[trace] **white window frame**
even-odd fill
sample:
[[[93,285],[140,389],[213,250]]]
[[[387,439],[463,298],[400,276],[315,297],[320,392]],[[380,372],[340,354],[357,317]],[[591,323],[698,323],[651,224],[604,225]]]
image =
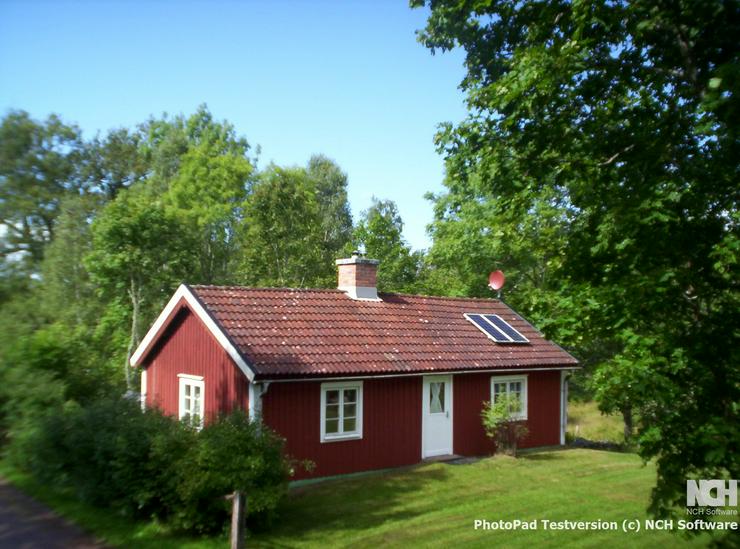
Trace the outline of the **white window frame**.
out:
[[[351,440],[362,439],[363,435],[363,381],[343,381],[339,382],[329,382],[321,384],[320,439],[322,443],[346,440]],[[354,389],[357,391],[356,414],[356,430],[348,433],[341,432],[336,434],[326,434],[326,393],[330,390],[341,390],[343,389]],[[339,423],[340,429],[343,429],[343,396],[339,406],[340,412]]]
[[[528,420],[528,385],[527,383],[528,377],[525,373],[524,375],[508,376],[492,376],[490,385],[491,403],[493,403],[495,398],[494,384],[499,383],[506,383],[506,394],[510,394],[510,384],[514,382],[520,382],[522,385],[521,411],[517,414],[512,414],[511,417],[518,420]]]
[[[189,385],[191,388],[198,387],[200,390],[200,400],[201,412],[199,422],[195,427],[198,429],[202,428],[204,423],[205,409],[205,386],[203,377],[187,374],[178,374],[179,382],[179,394],[178,417],[181,421],[190,413],[185,410],[185,387]]]

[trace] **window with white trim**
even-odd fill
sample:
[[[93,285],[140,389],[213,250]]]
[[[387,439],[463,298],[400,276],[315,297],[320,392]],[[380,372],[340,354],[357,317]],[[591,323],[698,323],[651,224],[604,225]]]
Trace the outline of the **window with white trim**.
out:
[[[512,418],[527,420],[527,376],[522,376],[493,376],[491,379],[491,399],[494,404],[503,395],[507,395],[510,399],[510,412]]]
[[[356,439],[362,438],[362,413],[363,381],[340,382],[321,383],[321,442],[328,442],[337,440]]]
[[[204,389],[204,382],[203,377],[184,374],[178,374],[179,382],[179,409],[178,418],[198,428],[203,427],[203,420],[205,400]]]

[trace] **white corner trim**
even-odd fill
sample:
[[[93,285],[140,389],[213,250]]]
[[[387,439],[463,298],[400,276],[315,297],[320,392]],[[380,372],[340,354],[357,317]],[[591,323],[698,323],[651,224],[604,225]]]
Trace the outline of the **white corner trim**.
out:
[[[561,371],[560,382],[561,380],[561,413],[560,436],[560,444],[563,445],[566,443],[566,436],[568,417],[567,407],[568,403],[568,380],[569,372]]]
[[[494,383],[507,383],[507,395],[508,393],[508,383],[513,382],[522,382],[522,394],[523,392],[522,405],[523,413],[518,416],[512,416],[510,417],[525,421],[528,419],[528,374],[520,374],[522,375],[498,376],[491,376],[490,387],[490,401],[493,402],[494,396]]]
[[[248,379],[251,383],[255,375],[240,354],[186,285],[182,284],[177,290],[140,343],[130,360],[131,366],[138,366],[144,352],[149,346],[172,312],[183,297],[191,309],[205,325],[218,342]]]
[[[363,405],[364,399],[363,380],[352,380],[354,381],[334,382],[330,382],[322,383],[320,388],[321,392],[320,405],[320,442],[325,443],[348,440],[363,439]],[[325,431],[326,413],[326,392],[333,389],[357,389],[356,416],[356,431],[348,434],[327,435]],[[343,406],[343,402],[339,402],[340,410]]]
[[[140,383],[141,381],[140,390],[140,401],[142,412],[146,409],[147,384],[147,370],[142,368]]]
[[[261,416],[262,410],[262,396],[263,392],[261,384],[258,388],[256,383],[250,381],[248,388],[248,415],[251,421],[255,421]]]

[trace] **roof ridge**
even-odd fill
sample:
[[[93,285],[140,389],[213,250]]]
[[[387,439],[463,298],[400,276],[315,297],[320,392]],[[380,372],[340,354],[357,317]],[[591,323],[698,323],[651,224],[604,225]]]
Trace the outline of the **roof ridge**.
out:
[[[197,289],[211,289],[230,290],[253,291],[284,292],[283,291],[299,292],[336,293],[345,293],[344,291],[336,288],[305,288],[283,287],[265,287],[251,286],[229,285],[195,284],[187,284],[190,288]],[[445,296],[421,294],[416,294],[400,292],[379,292],[379,295],[429,299],[435,300],[456,301],[485,302],[498,303],[511,307],[501,300],[496,298],[457,296]]]
[[[343,291],[336,288],[303,288],[281,287],[259,287],[249,286],[227,285],[194,284],[193,284],[187,284],[190,288],[197,289],[216,289],[231,290],[254,291],[271,291],[278,292],[282,291],[301,292],[313,292],[336,293],[344,293]]]
[[[448,300],[457,301],[483,301],[500,303],[506,305],[502,300],[495,298],[477,297],[455,296],[442,296],[422,294],[415,294],[395,292],[379,292],[379,295],[397,296],[404,297],[412,297],[430,299]]]

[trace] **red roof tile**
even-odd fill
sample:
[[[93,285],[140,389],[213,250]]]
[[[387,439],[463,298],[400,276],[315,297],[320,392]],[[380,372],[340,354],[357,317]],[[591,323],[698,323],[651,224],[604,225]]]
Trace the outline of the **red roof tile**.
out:
[[[264,379],[301,376],[367,375],[460,370],[560,367],[577,365],[577,360],[543,336],[500,300],[488,299],[432,297],[397,294],[381,294],[380,302],[352,300],[339,290],[261,289],[236,287],[192,286],[192,291],[220,325],[258,377]],[[528,345],[504,345],[495,343],[464,317],[463,313],[483,313],[498,314],[531,341]]]

